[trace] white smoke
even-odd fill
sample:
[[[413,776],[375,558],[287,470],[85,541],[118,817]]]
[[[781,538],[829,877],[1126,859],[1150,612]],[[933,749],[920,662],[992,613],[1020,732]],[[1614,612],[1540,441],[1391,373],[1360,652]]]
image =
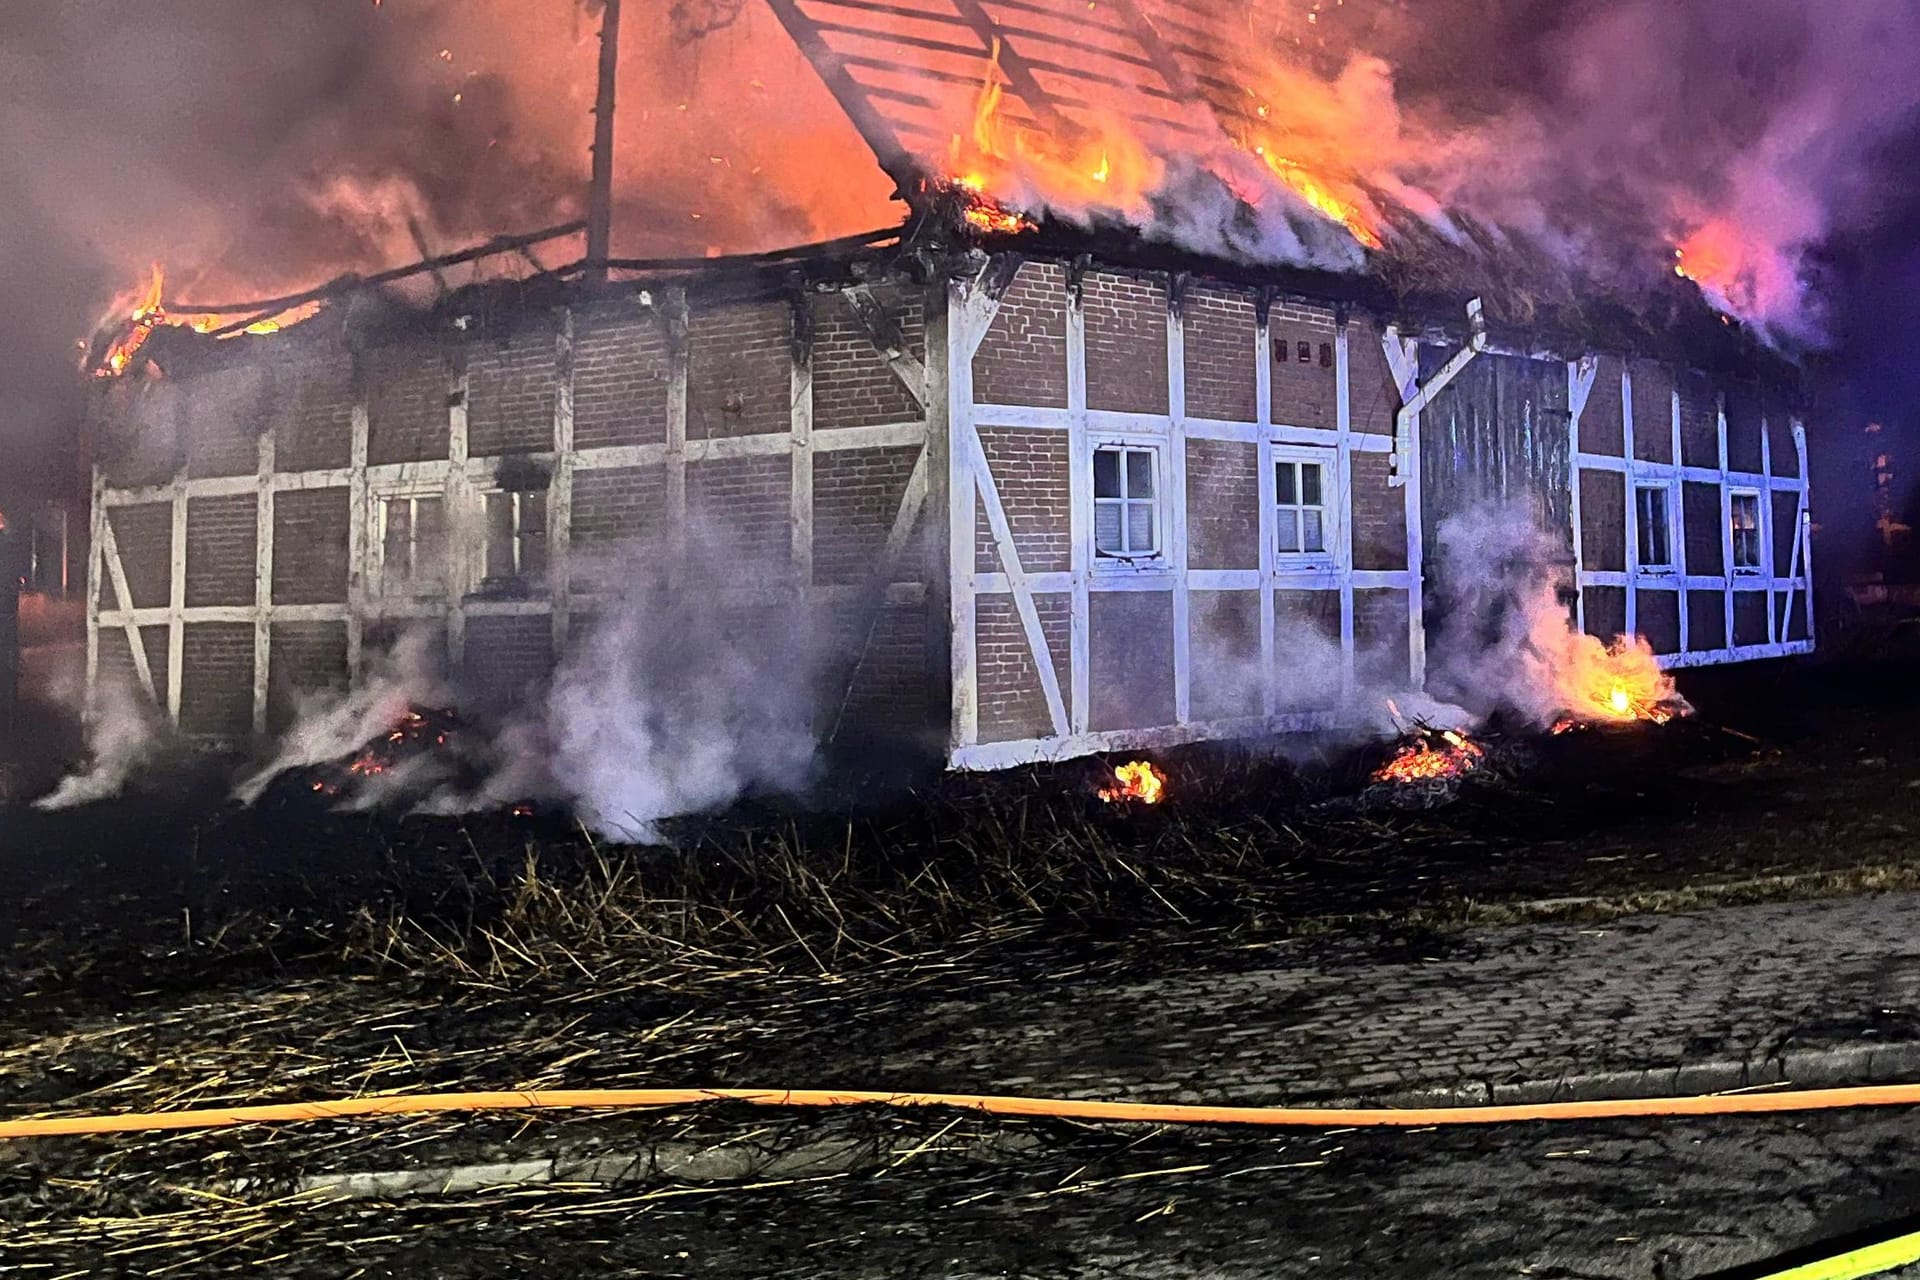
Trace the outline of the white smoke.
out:
[[[34,801],[34,808],[46,811],[61,810],[119,795],[133,775],[148,766],[162,753],[167,741],[163,721],[151,699],[121,679],[101,678],[85,720],[87,759],[85,767],[61,780],[52,792]],[[75,693],[68,705],[81,705],[85,694]]]

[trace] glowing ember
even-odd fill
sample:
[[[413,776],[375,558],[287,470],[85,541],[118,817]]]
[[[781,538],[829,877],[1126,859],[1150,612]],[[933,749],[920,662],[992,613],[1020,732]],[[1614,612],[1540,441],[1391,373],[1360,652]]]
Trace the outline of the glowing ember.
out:
[[[1109,803],[1136,802],[1149,805],[1157,803],[1163,798],[1166,782],[1165,775],[1150,762],[1136,761],[1118,766],[1114,772],[1116,785],[1101,788],[1098,793],[1100,799]]]
[[[1392,759],[1372,774],[1374,782],[1403,783],[1458,777],[1482,766],[1485,758],[1484,749],[1463,734],[1448,729],[1437,734],[1423,734],[1401,744]]]
[[[422,750],[447,746],[458,721],[451,710],[410,709],[385,733],[339,767],[339,774],[312,781],[310,790],[321,795],[337,796],[357,782],[379,778],[395,772],[405,761]]]

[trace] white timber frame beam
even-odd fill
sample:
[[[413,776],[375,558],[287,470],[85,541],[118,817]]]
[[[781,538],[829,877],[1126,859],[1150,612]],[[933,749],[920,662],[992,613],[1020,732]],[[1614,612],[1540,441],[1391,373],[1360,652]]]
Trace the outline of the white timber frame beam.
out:
[[[1580,430],[1582,421],[1598,371],[1598,359],[1591,355],[1567,362],[1569,421],[1569,506],[1574,567],[1575,630],[1585,632],[1585,592],[1581,582],[1585,568],[1581,500]]]
[[[166,688],[166,709],[169,721],[177,727],[180,723],[183,683],[185,627],[188,506],[186,452],[182,449],[170,495],[171,526],[169,544],[168,666]]]
[[[1277,621],[1276,617],[1277,519],[1273,445],[1272,404],[1271,294],[1264,292],[1256,296],[1254,345],[1256,441],[1259,555],[1259,636],[1261,712],[1264,717],[1274,717],[1277,706]]]
[[[1465,306],[1470,332],[1467,343],[1424,384],[1418,382],[1417,358],[1408,379],[1397,362],[1405,355],[1396,326],[1388,326],[1383,346],[1402,392],[1402,403],[1395,415],[1395,469],[1389,483],[1396,486],[1411,482],[1418,465],[1415,426],[1419,414],[1478,356],[1489,349],[1482,300],[1475,296]]]
[[[251,723],[254,735],[263,735],[267,728],[270,682],[275,504],[273,477],[276,466],[276,439],[274,424],[270,422],[258,439],[256,461],[256,533],[253,624],[253,677]]]
[[[104,478],[98,463],[90,467],[90,496],[88,553],[86,576],[86,599],[85,676],[88,695],[84,712],[90,724],[94,714],[94,702],[99,685],[101,592],[104,549],[104,537],[102,528],[108,518],[104,498]]]
[[[1335,559],[1339,574],[1339,618],[1342,665],[1340,675],[1342,703],[1350,699],[1356,686],[1356,651],[1353,555],[1353,514],[1350,370],[1347,318],[1344,310],[1336,310],[1334,334],[1336,389],[1336,494],[1339,507]],[[1419,603],[1419,591],[1409,591],[1409,614]],[[1410,631],[1410,663],[1413,656]],[[1424,653],[1418,660],[1424,666]]]
[[[974,393],[973,360],[999,309],[1001,292],[1013,276],[1003,262],[991,264],[980,278],[950,282],[947,306],[947,418],[948,422],[947,551],[950,591],[950,756],[979,742],[975,534],[980,506],[976,464],[980,451],[973,413]]]
[[[791,299],[791,360],[789,386],[790,486],[790,557],[795,580],[804,590],[813,584],[814,534],[814,383],[812,321],[806,294],[797,292]]]
[[[575,466],[575,355],[576,321],[572,307],[557,308],[555,338],[555,391],[552,436],[554,459],[547,502],[548,585],[552,651],[556,659],[567,649],[571,626],[572,586],[570,558]]]
[[[1167,453],[1169,520],[1168,562],[1174,575],[1172,594],[1175,723],[1183,726],[1192,720],[1191,621],[1191,597],[1189,577],[1189,521],[1190,495],[1186,472],[1187,456],[1185,367],[1184,280],[1176,274],[1168,280],[1167,380],[1169,399],[1169,423]],[[1082,647],[1076,634],[1071,664],[1076,672],[1090,662],[1090,600],[1084,612],[1076,590],[1074,617],[1087,616],[1087,644]],[[1076,491],[1086,487],[1081,481],[1082,455],[1071,451],[1069,484]],[[1084,322],[1081,327],[1081,377],[1084,382]],[[1086,731],[1083,717],[1075,722],[1074,732]],[[1082,539],[1075,535],[1073,545],[1077,552],[1082,547]],[[1075,680],[1075,694],[1079,694],[1079,680]],[[1083,469],[1090,475],[1090,460]]]
[[[114,591],[121,622],[128,642],[136,677],[144,693],[159,705],[160,700],[153,677],[140,626],[134,619],[134,607],[115,533],[102,507],[102,518],[99,522],[97,556],[103,563]],[[170,605],[157,621],[170,625],[172,612]]]
[[[350,682],[359,684],[365,671],[364,619],[368,609],[372,559],[368,465],[370,428],[369,387],[370,372],[363,357],[357,354],[353,357],[353,401],[350,420],[348,483],[349,493],[349,536],[346,615],[345,621]]]

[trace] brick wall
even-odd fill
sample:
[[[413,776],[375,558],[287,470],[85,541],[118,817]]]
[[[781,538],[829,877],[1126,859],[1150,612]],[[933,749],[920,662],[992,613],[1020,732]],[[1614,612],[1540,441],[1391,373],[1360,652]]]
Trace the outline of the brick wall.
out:
[[[1636,626],[1638,633],[1645,637],[1656,654],[1671,654],[1679,651],[1679,591],[1641,589],[1636,594]]]
[[[187,509],[185,603],[190,607],[217,605],[253,605],[255,596],[257,528],[257,499],[255,494],[189,498]]]
[[[921,451],[918,445],[895,448],[817,452],[813,464],[814,541],[813,574],[816,583],[862,583],[872,576],[900,505],[910,474]],[[903,553],[908,574],[922,561],[913,554],[917,543]],[[923,516],[917,531],[924,533],[927,523]]]
[[[787,301],[748,304],[734,303],[694,308],[689,318],[688,343],[689,356],[687,438],[693,440],[788,432],[791,423],[792,362],[792,314]]]
[[[100,650],[100,677],[102,684],[112,684],[130,691],[142,692],[124,627],[101,627],[99,638]],[[156,694],[163,701],[168,687],[168,658],[169,642],[167,626],[159,625],[140,628],[142,647],[145,651]]]
[[[1188,565],[1195,569],[1258,569],[1260,561],[1260,529],[1258,451],[1256,445],[1189,438],[1186,448],[1188,515]]]
[[[1718,591],[1688,591],[1687,598],[1689,629],[1689,647],[1694,650],[1708,650],[1726,647],[1726,625],[1723,594]]]
[[[1164,280],[1154,277],[1089,271],[1082,282],[1089,409],[1164,414],[1168,412],[1168,290]]]
[[[237,741],[250,736],[252,728],[254,629],[250,623],[189,623],[184,627],[182,659],[180,727],[185,734]]]
[[[1798,477],[1798,459],[1792,436],[1792,414],[1788,405],[1770,388],[1763,398],[1766,432],[1771,448],[1770,467],[1774,476]]]
[[[1253,299],[1245,293],[1207,286],[1191,286],[1183,296],[1184,372],[1187,415],[1249,423],[1256,419],[1255,310]]]
[[[276,622],[271,625],[269,659],[268,732],[281,732],[294,723],[301,697],[323,690],[344,688],[349,679],[347,629],[343,622]]]
[[[1069,524],[1069,461],[1067,433],[1060,430],[984,427],[978,430],[991,474],[995,480],[1023,569],[1028,572],[1063,571],[1071,567],[1071,544]],[[981,503],[978,516],[976,567],[980,571],[998,571],[1002,568]]]
[[[1333,349],[1334,315],[1330,308],[1295,300],[1275,300],[1269,311],[1269,353],[1272,371],[1272,417],[1277,425],[1331,428],[1337,426],[1337,374]]]
[[[816,431],[919,420],[924,415],[915,400],[857,322],[851,305],[838,293],[812,296],[813,425]],[[924,301],[916,291],[875,287],[871,292],[900,331],[908,354],[926,361]]]
[[[1639,459],[1659,463],[1671,463],[1673,459],[1672,438],[1672,396],[1676,381],[1671,369],[1652,361],[1639,359],[1631,365],[1634,427],[1634,456]]]
[[[783,576],[791,570],[792,521],[790,457],[779,456],[713,459],[687,466],[688,521],[691,530],[734,569],[754,574]]]
[[[1274,592],[1275,632],[1275,708],[1281,713],[1323,710],[1336,704],[1340,690],[1340,597],[1336,591],[1281,590]]]
[[[283,492],[275,495],[272,600],[275,605],[344,602],[347,596],[348,552],[350,533],[350,492],[345,486],[321,489]]]
[[[1067,281],[1065,268],[1051,262],[1030,262],[1020,266],[973,360],[974,397],[976,402],[1065,408],[1067,404]]]
[[[1171,592],[1096,592],[1089,597],[1089,728],[1096,731],[1159,726],[1175,723],[1173,656],[1173,602]]]
[[[1361,688],[1404,688],[1411,682],[1408,592],[1397,589],[1364,589],[1353,592],[1354,631],[1356,680]]]
[[[168,503],[108,507],[107,519],[116,541],[133,608],[167,607],[170,601],[172,510]],[[101,607],[112,609],[120,607],[110,574],[103,571],[101,575]]]
[[[1587,633],[1608,642],[1625,632],[1625,589],[1620,587],[1590,587],[1585,590],[1585,629]]]
[[[936,699],[929,688],[927,651],[928,617],[924,604],[889,603],[874,616],[851,609],[838,610],[834,618],[836,652],[859,657],[842,705],[824,706],[825,728],[831,729],[837,719],[839,740],[868,735],[902,734],[944,738],[944,699],[938,699],[940,720],[936,722]]]
[[[976,644],[979,738],[984,742],[1012,740],[1048,736],[1053,732],[1045,698],[1025,632],[1011,595],[983,595],[976,601]],[[1070,597],[1060,594],[1035,596],[1035,601],[1064,700],[1069,686],[1067,643],[1069,632]]]
[[[1616,357],[1604,356],[1598,359],[1594,381],[1580,421],[1579,434],[1579,448],[1583,452],[1621,456],[1624,445],[1621,393],[1622,364]]]
[[[664,324],[656,312],[630,303],[604,305],[582,310],[576,314],[574,349],[574,435],[576,448],[661,443],[666,439],[669,372],[668,343]]]
[[[1371,321],[1352,319],[1348,324],[1350,427],[1353,432],[1392,435],[1395,429],[1395,418],[1401,403],[1398,390],[1383,349],[1381,330]]]
[[[1717,397],[1710,381],[1703,374],[1687,373],[1680,377],[1682,453],[1684,465],[1713,468],[1719,466],[1718,449]]]
[[[520,705],[547,680],[553,667],[551,618],[543,614],[527,616],[471,616],[466,623],[464,686],[482,707],[496,711]]]
[[[1681,487],[1685,530],[1686,563],[1688,573],[1696,575],[1719,575],[1723,570],[1722,520],[1723,516],[1721,491],[1718,485],[1685,481]]]
[[[1728,434],[1728,454],[1730,468],[1737,471],[1759,472],[1762,468],[1761,429],[1761,398],[1758,386],[1750,384],[1733,384],[1725,387]]]
[[[130,487],[162,483],[172,478],[178,468],[182,449],[183,384],[172,379],[115,379],[98,392],[98,462],[108,485]]]
[[[186,408],[183,419],[189,477],[204,477],[252,474],[258,469],[258,441],[268,425],[277,393],[272,366],[250,365],[208,372],[186,383]]]
[[[1361,570],[1404,570],[1407,566],[1407,535],[1405,490],[1390,487],[1392,454],[1356,451],[1351,456],[1351,518],[1353,522],[1353,566]]]
[[[657,466],[580,470],[575,473],[572,506],[571,539],[582,549],[607,546],[623,540],[636,539],[652,542],[662,540],[667,526],[665,467]]]
[[[1625,477],[1619,473],[1586,469],[1580,473],[1581,549],[1583,568],[1596,571],[1624,571],[1626,567],[1625,515],[1626,492]]]
[[[1263,674],[1260,663],[1259,620],[1260,594],[1252,591],[1195,591],[1190,594],[1189,613],[1190,710],[1195,721],[1222,720],[1258,716],[1262,709]]]
[[[343,350],[315,351],[288,365],[280,375],[279,384],[287,398],[276,421],[275,464],[278,470],[287,472],[348,467],[351,459],[351,435],[355,380],[351,356]]]
[[[1735,593],[1734,624],[1734,642],[1736,646],[1748,646],[1762,644],[1768,642],[1767,613],[1769,596],[1767,592],[1744,591]]]
[[[509,334],[484,336],[467,348],[469,452],[473,457],[552,449],[553,422],[556,393],[556,337],[552,321],[543,314],[514,328]]]
[[[368,385],[369,463],[378,464],[444,459],[448,456],[450,375],[445,357],[439,348],[421,342],[377,348],[367,354]]]

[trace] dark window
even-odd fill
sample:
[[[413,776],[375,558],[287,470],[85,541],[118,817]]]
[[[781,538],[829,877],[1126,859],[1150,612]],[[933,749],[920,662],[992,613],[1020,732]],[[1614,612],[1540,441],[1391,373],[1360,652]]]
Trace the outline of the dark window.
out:
[[[1762,549],[1760,523],[1760,498],[1758,492],[1734,492],[1729,495],[1729,506],[1732,542],[1732,562],[1735,570],[1759,570],[1762,566]]]
[[[546,566],[547,496],[543,491],[493,491],[485,495],[486,536],[484,578],[494,582],[533,579],[543,575]]]
[[[1669,488],[1663,485],[1638,486],[1636,491],[1638,538],[1638,561],[1640,569],[1666,569],[1671,567],[1669,527]]]

